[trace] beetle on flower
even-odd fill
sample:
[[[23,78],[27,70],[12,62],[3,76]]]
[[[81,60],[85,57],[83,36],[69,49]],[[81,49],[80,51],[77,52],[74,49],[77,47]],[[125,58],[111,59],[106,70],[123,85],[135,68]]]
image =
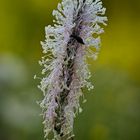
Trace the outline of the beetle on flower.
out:
[[[104,32],[100,24],[106,25],[107,17],[104,17],[105,12],[106,8],[103,8],[101,0],[62,0],[62,3],[59,3],[57,9],[52,12],[55,17],[54,26],[49,25],[45,28],[46,34],[46,38],[45,42],[41,42],[43,50],[43,52],[45,55],[39,63],[44,66],[42,73],[44,74],[44,78],[42,78],[39,88],[43,91],[44,98],[40,105],[42,107],[44,120],[45,130],[44,128],[46,138],[49,139],[49,133],[53,134],[53,140],[61,140],[74,139],[73,130],[74,118],[77,113],[81,111],[79,99],[82,95],[83,97],[82,88],[86,86],[89,90],[93,89],[93,85],[87,80],[90,78],[90,73],[86,61],[86,57],[95,57],[98,51],[100,44],[100,37],[94,38],[93,35],[98,35]],[[90,47],[96,48],[96,52],[92,52],[92,48],[91,50]]]

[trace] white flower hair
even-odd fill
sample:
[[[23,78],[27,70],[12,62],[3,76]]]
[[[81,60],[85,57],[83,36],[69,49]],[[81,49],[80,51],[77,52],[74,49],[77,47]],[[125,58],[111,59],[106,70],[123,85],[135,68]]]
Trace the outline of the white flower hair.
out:
[[[104,17],[105,11],[106,9],[102,7],[102,3],[101,0],[62,0],[62,3],[59,3],[57,9],[52,12],[55,17],[54,26],[49,25],[45,29],[46,34],[46,38],[45,42],[41,42],[42,48],[45,55],[39,63],[44,66],[42,73],[44,74],[44,78],[41,81],[39,88],[43,91],[44,97],[43,101],[40,104],[43,110],[44,123],[45,127],[45,137],[49,140],[49,139],[58,140],[62,140],[73,139],[73,128],[74,118],[77,113],[81,111],[79,101],[79,97],[83,96],[82,89],[83,87],[87,87],[89,90],[93,89],[93,85],[87,80],[90,78],[90,73],[86,61],[86,57],[92,56],[95,58],[99,48],[100,44],[100,37],[94,38],[93,35],[98,35],[104,32],[102,28],[101,29],[101,24],[106,25],[107,17]],[[91,51],[90,46],[94,47],[96,51]]]

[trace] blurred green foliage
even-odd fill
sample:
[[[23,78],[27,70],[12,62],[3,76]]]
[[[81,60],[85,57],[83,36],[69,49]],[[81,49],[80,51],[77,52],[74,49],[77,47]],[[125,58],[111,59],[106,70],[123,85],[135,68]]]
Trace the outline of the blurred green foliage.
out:
[[[95,62],[89,59],[90,69],[93,75],[91,81],[95,84],[95,89],[90,93],[85,90],[85,95],[88,101],[88,102],[82,105],[84,109],[82,114],[77,117],[75,121],[75,130],[76,140],[140,140],[140,104],[139,106],[140,98],[140,49],[140,38],[139,34],[140,30],[140,0],[103,0],[104,4],[107,9],[107,15],[109,20],[108,25],[105,29],[105,33],[102,37],[102,48],[98,60]],[[37,62],[41,57],[41,47],[39,42],[44,39],[44,27],[49,24],[52,24],[52,10],[55,9],[59,0],[51,1],[53,0],[26,0],[22,1],[18,0],[1,0],[0,5],[0,140],[43,140],[43,131],[42,118],[38,115],[42,112],[36,102],[37,101],[42,99],[42,93],[35,87],[39,81],[33,80],[34,74],[40,73],[41,69]]]

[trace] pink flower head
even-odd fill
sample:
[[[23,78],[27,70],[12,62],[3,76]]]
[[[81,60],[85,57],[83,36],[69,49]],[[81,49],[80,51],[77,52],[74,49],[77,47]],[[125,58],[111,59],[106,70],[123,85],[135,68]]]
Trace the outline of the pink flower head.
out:
[[[97,54],[100,44],[100,37],[94,38],[93,35],[98,35],[103,33],[103,29],[100,24],[106,25],[107,17],[104,17],[105,11],[106,9],[102,7],[102,3],[101,0],[62,0],[62,3],[59,3],[57,9],[52,12],[55,17],[54,26],[49,25],[45,28],[46,34],[46,38],[45,42],[41,42],[43,50],[43,52],[45,55],[40,63],[44,68],[42,71],[44,77],[41,81],[40,88],[44,94],[44,98],[40,105],[42,106],[44,116],[45,134],[46,138],[49,139],[49,133],[52,132],[54,140],[59,140],[62,138],[68,139],[72,139],[73,135],[73,124],[75,115],[81,110],[79,102],[79,99],[83,94],[81,89],[86,86],[89,90],[93,89],[93,85],[87,80],[90,78],[90,73],[86,61],[86,57],[91,57],[95,58]],[[95,47],[96,51],[92,51],[91,47]]]

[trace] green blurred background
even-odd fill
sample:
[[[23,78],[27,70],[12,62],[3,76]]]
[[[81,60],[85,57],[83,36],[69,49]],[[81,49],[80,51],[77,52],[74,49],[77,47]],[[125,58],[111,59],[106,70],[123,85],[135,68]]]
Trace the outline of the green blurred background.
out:
[[[104,5],[107,9],[108,25],[105,29],[105,34],[102,35],[102,48],[100,52],[98,60],[96,62],[89,60],[91,65],[90,69],[93,75],[91,81],[95,84],[95,89],[90,93],[85,90],[85,95],[88,101],[82,105],[84,109],[82,114],[77,117],[75,121],[74,131],[76,136],[75,140],[140,140],[140,62],[140,0],[104,0]],[[42,94],[40,90],[38,90],[36,86],[40,81],[32,78],[36,74],[40,75],[41,68],[38,63],[42,55],[40,41],[45,39],[44,28],[47,25],[52,23],[53,18],[51,14],[52,10],[56,7],[59,0],[1,0],[0,3],[0,140],[43,140],[43,132],[42,117],[40,116],[41,110],[35,102],[42,99]]]

